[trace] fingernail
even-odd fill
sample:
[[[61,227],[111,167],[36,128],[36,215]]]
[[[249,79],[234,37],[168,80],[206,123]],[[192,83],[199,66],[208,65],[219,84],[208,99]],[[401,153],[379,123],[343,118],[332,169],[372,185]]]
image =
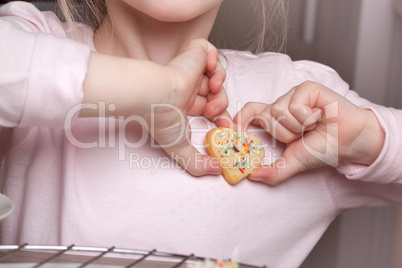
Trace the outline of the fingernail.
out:
[[[220,107],[216,107],[214,110],[214,114],[215,116],[219,114],[221,112],[221,108]]]

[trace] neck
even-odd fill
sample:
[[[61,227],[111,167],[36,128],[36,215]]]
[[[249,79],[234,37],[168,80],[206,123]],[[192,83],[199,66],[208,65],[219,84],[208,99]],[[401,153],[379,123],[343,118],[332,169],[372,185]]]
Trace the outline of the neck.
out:
[[[108,14],[104,22],[95,33],[94,40],[94,44],[98,52],[117,56],[148,60],[161,64],[166,64],[180,52],[184,49],[189,42],[197,38],[208,38],[217,14],[218,8],[208,11],[193,19],[182,22],[166,22],[157,20],[133,8],[122,1],[111,0],[108,4]]]

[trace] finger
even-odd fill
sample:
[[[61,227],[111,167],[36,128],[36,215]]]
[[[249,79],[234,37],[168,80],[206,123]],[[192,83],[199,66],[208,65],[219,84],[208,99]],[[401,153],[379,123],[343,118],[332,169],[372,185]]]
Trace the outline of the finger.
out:
[[[193,116],[202,115],[204,112],[205,105],[207,104],[207,98],[199,95],[198,94],[195,98],[195,99],[190,108],[188,108],[187,113],[188,115]]]
[[[202,114],[202,112],[200,113],[197,111],[201,109],[203,110],[206,103],[204,99],[203,101],[203,97],[205,99],[207,98],[197,94],[198,93],[197,91],[193,91],[187,104],[187,110],[190,111],[191,114],[198,115]],[[206,76],[200,76],[197,81],[195,88],[197,88],[201,90],[203,82],[203,78]]]
[[[311,108],[308,106],[303,104],[297,103],[293,103],[289,105],[289,110],[294,117],[301,123],[304,128],[318,122],[322,117],[323,113],[321,109],[319,108]]]
[[[217,68],[218,60],[218,56],[219,54],[215,46],[211,44],[208,40],[200,38],[198,39],[193,40],[187,45],[186,50],[197,48],[202,48],[207,57],[206,60],[206,70],[209,71],[213,71]]]
[[[287,128],[291,131],[295,133],[302,133],[303,129],[304,128],[302,123],[298,121],[298,119],[290,112],[289,107],[291,98],[295,91],[295,89],[293,89],[287,93],[276,100],[271,106],[269,111],[266,111],[271,113],[271,115],[276,121],[280,122],[283,126]]]
[[[210,92],[209,85],[209,78],[205,75],[203,75],[200,87],[198,94],[198,95],[206,97]]]
[[[323,133],[319,134],[310,132],[300,139],[287,145],[282,157],[270,165],[266,166],[263,166],[256,170],[249,176],[251,180],[261,181],[271,185],[276,185],[289,179],[299,173],[308,170],[329,165],[336,166],[338,162],[338,149],[329,143],[326,143]]]
[[[209,78],[209,88],[212,93],[218,93],[221,89],[226,78],[226,71],[223,67],[221,63],[218,61],[215,69],[206,72],[206,74]]]
[[[307,81],[295,87],[295,92],[291,99],[291,104],[289,109],[294,116],[302,123],[307,126],[315,122],[319,121],[322,117],[327,105],[330,104],[339,99],[340,96],[336,93],[322,85],[311,81]]]
[[[260,125],[271,135],[277,140],[283,143],[288,144],[298,139],[302,136],[302,133],[298,133],[291,131],[286,127],[279,122],[272,118],[270,121],[266,121],[265,118],[264,116],[264,120],[260,119]]]
[[[277,140],[286,144],[298,139],[301,137],[301,133],[296,133],[290,130],[282,124],[282,121],[278,121],[272,117],[270,105],[262,103],[247,103],[238,114],[234,117],[234,122],[237,126],[237,131],[247,131],[249,125],[252,124],[260,126],[264,129]]]
[[[205,107],[204,112],[206,117],[210,119],[224,112],[227,108],[229,104],[229,102],[227,94],[225,89],[221,89],[217,94],[212,93],[208,94],[207,98],[208,102]]]
[[[180,54],[169,62],[168,65],[173,66],[178,69],[182,73],[184,73],[186,77],[192,77],[197,76],[205,72],[208,61],[208,50],[209,49],[208,41],[201,39],[196,39],[188,44],[184,51],[180,53]]]
[[[207,65],[206,67],[208,71],[212,71],[216,69],[217,68],[218,60],[218,52],[215,46],[214,46],[208,41],[204,39],[198,39],[194,41],[196,42],[200,42],[205,43],[203,44],[207,46]]]
[[[176,148],[168,154],[175,160],[188,172],[192,175],[197,177],[207,175],[218,175],[222,173],[222,168],[220,164],[216,158],[206,155],[201,154],[195,147],[188,143],[185,146],[180,148],[181,149]]]
[[[177,122],[170,124],[154,133],[154,138],[162,147],[166,152],[169,155],[183,167],[187,171],[194,176],[213,175],[221,174],[222,169],[217,159],[214,158],[207,155],[203,155],[192,145],[191,138],[191,127],[185,115],[181,120],[177,120]]]
[[[218,127],[222,127],[234,129],[235,127],[235,125],[230,115],[227,111],[224,111],[224,112],[218,115],[211,119],[211,121],[215,122],[215,123]]]
[[[252,102],[250,102],[245,104],[243,108],[237,113],[233,120],[236,125],[238,130],[241,131],[247,131],[249,124],[253,124],[260,125],[259,120],[262,116],[262,112],[266,109],[267,109],[269,105],[264,103]]]
[[[304,166],[293,157],[289,157],[284,155],[284,156],[276,161],[270,165],[264,165],[262,166],[247,177],[251,180],[262,182],[273,186],[277,185],[289,179],[295,175],[305,170]]]

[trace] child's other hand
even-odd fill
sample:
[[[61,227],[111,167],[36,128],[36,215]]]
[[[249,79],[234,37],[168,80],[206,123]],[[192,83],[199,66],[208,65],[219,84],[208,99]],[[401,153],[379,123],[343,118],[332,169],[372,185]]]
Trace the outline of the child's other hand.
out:
[[[153,128],[151,132],[155,139],[173,159],[177,161],[191,174],[195,176],[200,176],[208,174],[220,174],[222,170],[217,160],[209,156],[201,154],[191,143],[191,129],[187,119],[186,115],[199,115],[203,114],[207,117],[212,120],[216,117],[227,114],[226,109],[228,105],[228,99],[225,91],[222,87],[226,74],[224,69],[218,60],[218,53],[215,47],[210,44],[207,40],[202,39],[198,39],[191,42],[183,52],[166,65],[169,75],[172,79],[172,84],[168,91],[160,94],[160,103],[169,103],[170,107],[160,107],[153,110],[151,116],[153,116]],[[221,127],[232,122],[229,116],[228,117],[230,122],[220,122]]]
[[[192,95],[186,106],[187,114],[192,116],[203,115],[212,121],[214,121],[220,126],[228,126],[233,122],[226,110],[228,106],[228,95],[223,87],[223,83],[226,77],[226,72],[218,59],[218,52],[215,47],[206,40],[202,39],[198,39],[193,41],[189,44],[184,52],[169,63],[168,66],[179,71],[174,77],[176,77],[179,84],[191,82],[195,79],[193,78],[188,78],[192,76],[191,72],[195,71],[196,63],[195,64],[191,62],[191,57],[195,57],[200,45],[208,47],[207,61],[204,73],[197,79],[196,92],[196,96]],[[224,118],[227,120],[217,120],[217,118]],[[195,73],[199,75],[199,69]]]
[[[275,162],[268,166],[263,166],[250,175],[250,179],[264,182],[271,185],[276,185],[290,178],[296,174],[308,170],[328,165],[335,166],[340,162],[346,161],[369,165],[373,163],[380,153],[384,143],[385,135],[380,126],[374,113],[369,110],[360,108],[336,93],[322,85],[313,82],[307,81],[294,88],[272,104],[256,103],[249,103],[234,117],[234,122],[244,131],[249,123],[261,126],[275,138],[287,145],[282,157]]]

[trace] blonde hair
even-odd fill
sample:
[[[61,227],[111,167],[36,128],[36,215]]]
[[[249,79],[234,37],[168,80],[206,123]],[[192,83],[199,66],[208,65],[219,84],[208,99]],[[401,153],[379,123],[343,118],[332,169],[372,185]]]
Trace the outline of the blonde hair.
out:
[[[259,53],[265,51],[284,52],[286,46],[287,24],[287,0],[225,0],[222,4],[217,19],[210,36],[210,41],[219,48],[227,48],[241,50],[249,50],[255,53]],[[80,35],[75,26],[75,22],[80,22],[97,29],[104,19],[107,13],[105,0],[57,0],[61,10],[67,22],[72,26],[79,37]],[[236,41],[232,37],[236,35]],[[231,38],[226,38],[229,34]],[[247,24],[247,28],[243,27]]]
[[[266,51],[279,52],[285,52],[286,48],[287,25],[287,16],[288,4],[287,0],[227,0],[223,2],[210,37],[211,41],[219,48],[227,48],[241,50],[248,50],[257,53]]]
[[[103,21],[107,13],[106,5],[105,0],[56,0],[59,6],[62,14],[59,14],[67,21],[78,36],[84,43],[84,39],[77,29],[76,22],[79,22],[87,25],[95,29],[99,27]]]

